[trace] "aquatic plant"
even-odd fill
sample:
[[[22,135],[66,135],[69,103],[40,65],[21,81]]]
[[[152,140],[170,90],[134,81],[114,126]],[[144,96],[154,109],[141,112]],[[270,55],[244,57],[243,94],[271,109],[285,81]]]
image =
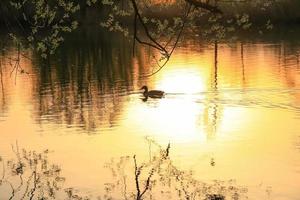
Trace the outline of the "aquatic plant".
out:
[[[237,185],[234,180],[225,181],[215,180],[209,183],[201,181],[195,178],[192,171],[184,171],[175,166],[170,157],[171,146],[169,143],[166,148],[163,148],[153,140],[148,138],[149,143],[152,147],[156,147],[154,154],[150,148],[149,152],[149,160],[144,162],[139,163],[136,154],[132,157],[126,156],[122,157],[118,160],[113,159],[105,166],[111,171],[114,182],[107,183],[105,186],[106,193],[103,195],[103,199],[134,199],[138,200],[147,199],[189,199],[216,200],[231,199],[235,200],[240,199],[247,199],[247,188],[243,187]],[[134,173],[127,173],[131,171]]]
[[[0,163],[2,166],[0,178],[0,189],[2,198],[5,193],[7,199],[49,199],[47,198],[55,199],[57,196],[57,192],[61,190],[64,182],[65,178],[61,176],[61,171],[60,166],[49,163],[48,156],[49,150],[46,150],[40,153],[33,151],[27,151],[24,149],[20,149],[17,143],[12,148],[15,158],[9,159],[5,159],[0,157]]]

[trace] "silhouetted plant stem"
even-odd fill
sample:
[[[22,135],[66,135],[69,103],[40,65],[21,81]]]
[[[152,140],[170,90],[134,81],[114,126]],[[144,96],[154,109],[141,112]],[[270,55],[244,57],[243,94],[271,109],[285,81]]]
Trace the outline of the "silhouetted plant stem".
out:
[[[25,198],[28,193],[29,188],[32,177],[33,179],[34,173],[35,172],[33,172],[28,179],[26,183],[26,187],[23,195],[21,199],[22,200]]]
[[[141,173],[142,168],[143,169],[145,165],[143,164],[139,167],[138,168],[136,157],[136,155],[133,156],[135,171],[135,182],[137,194],[136,195],[136,200],[142,200],[147,191],[150,189],[151,179],[153,177],[154,173],[160,166],[163,162],[163,161],[167,159],[169,155],[170,143],[169,143],[166,149],[166,150],[161,154],[162,158],[157,164],[152,167],[145,182],[145,185],[141,192],[139,177],[140,177]]]
[[[30,192],[30,200],[32,200],[35,194],[37,184],[38,178],[37,179],[36,169],[33,173],[33,187]]]

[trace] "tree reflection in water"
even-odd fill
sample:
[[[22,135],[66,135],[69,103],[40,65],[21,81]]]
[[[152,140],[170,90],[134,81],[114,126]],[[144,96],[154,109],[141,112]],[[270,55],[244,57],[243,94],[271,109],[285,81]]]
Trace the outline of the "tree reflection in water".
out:
[[[113,127],[117,126],[121,114],[124,109],[124,99],[134,90],[135,84],[141,85],[140,80],[136,80],[137,73],[142,72],[146,70],[145,66],[137,68],[133,64],[132,52],[127,50],[131,43],[125,38],[101,31],[87,30],[89,31],[78,31],[68,39],[60,49],[57,55],[53,56],[50,63],[45,63],[44,60],[38,60],[34,73],[37,77],[33,93],[35,117],[36,121],[40,124],[52,122],[55,124],[65,124],[69,127],[74,127],[82,129],[89,133],[94,133],[102,128]],[[82,41],[77,39],[82,37]]]
[[[111,171],[113,181],[104,185],[104,193],[100,196],[95,197],[87,196],[80,196],[81,192],[71,188],[64,188],[65,179],[61,174],[61,170],[59,166],[50,163],[48,158],[49,150],[38,153],[34,151],[20,150],[17,144],[12,147],[14,154],[14,159],[6,160],[0,157],[0,163],[2,167],[0,175],[0,197],[6,199],[78,199],[106,199],[122,199],[126,200],[131,199],[139,200],[146,199],[183,199],[187,200],[198,199],[204,200],[243,199],[247,199],[247,189],[236,185],[233,180],[227,181],[214,181],[210,183],[206,183],[195,179],[192,172],[184,171],[177,168],[172,161],[170,157],[170,152],[171,148],[170,144],[164,149],[153,140],[148,139],[151,148],[149,148],[149,160],[145,162],[140,163],[137,156],[124,156],[117,160],[113,159],[104,166]],[[153,150],[156,152],[152,155]]]

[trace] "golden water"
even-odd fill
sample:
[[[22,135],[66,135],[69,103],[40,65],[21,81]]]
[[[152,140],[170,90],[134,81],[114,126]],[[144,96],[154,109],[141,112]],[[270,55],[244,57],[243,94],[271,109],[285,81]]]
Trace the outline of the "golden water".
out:
[[[113,158],[117,159],[122,156],[129,156],[130,162],[134,162],[131,156],[136,155],[139,163],[149,158],[149,137],[165,148],[170,142],[170,157],[176,167],[181,170],[192,170],[196,179],[205,182],[235,180],[237,185],[247,188],[246,195],[251,199],[300,199],[300,69],[299,58],[300,44],[283,41],[273,42],[238,42],[230,44],[200,44],[194,41],[183,44],[177,49],[167,65],[157,74],[148,78],[141,76],[150,73],[154,67],[148,49],[140,48],[133,59],[127,41],[120,39],[111,44],[97,44],[73,49],[66,46],[64,51],[60,52],[50,65],[44,64],[36,57],[32,56],[33,61],[22,57],[20,64],[29,74],[10,75],[12,68],[9,64],[9,59],[17,56],[14,47],[1,57],[0,128],[0,156],[4,161],[15,157],[11,145],[16,146],[16,140],[20,149],[42,151],[46,149],[50,151],[49,160],[62,168],[62,174],[66,179],[64,187],[74,187],[83,194],[96,196],[103,194],[104,184],[115,180],[104,165]],[[165,98],[142,100],[139,88],[145,84],[151,89],[160,89],[166,92]],[[3,183],[0,187],[0,200],[10,197],[10,188]],[[131,169],[123,172],[129,176],[135,172]],[[134,180],[128,182],[134,187]],[[8,181],[11,175],[6,174]],[[16,186],[18,180],[13,179]]]

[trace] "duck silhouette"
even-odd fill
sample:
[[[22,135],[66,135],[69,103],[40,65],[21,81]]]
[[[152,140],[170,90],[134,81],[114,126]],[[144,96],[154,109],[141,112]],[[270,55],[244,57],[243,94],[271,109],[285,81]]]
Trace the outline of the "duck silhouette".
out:
[[[140,89],[145,91],[143,93],[143,94],[145,98],[149,98],[147,97],[154,98],[160,98],[164,97],[165,93],[164,91],[158,90],[151,90],[149,91],[147,86],[144,86]]]

